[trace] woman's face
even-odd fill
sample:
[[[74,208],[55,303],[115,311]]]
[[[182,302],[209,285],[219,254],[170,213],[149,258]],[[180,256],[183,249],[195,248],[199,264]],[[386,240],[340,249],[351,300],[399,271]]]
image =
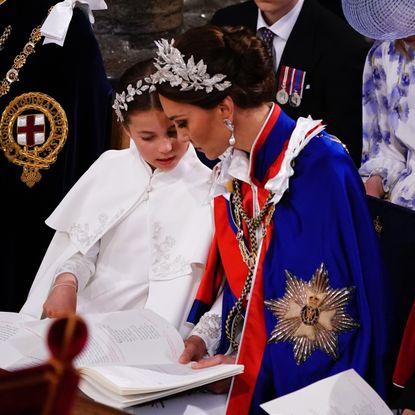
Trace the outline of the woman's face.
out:
[[[178,138],[182,141],[191,141],[195,148],[205,154],[208,159],[212,160],[216,159],[225,152],[229,145],[228,141],[231,134],[224,124],[224,116],[219,106],[212,109],[208,110],[189,104],[175,102],[165,97],[160,96],[160,101],[167,117],[174,122],[177,129]]]
[[[129,122],[127,127],[127,131],[134,142],[143,159],[154,169],[158,168],[165,171],[173,169],[179,162],[188,149],[188,143],[178,140],[176,130],[174,123],[167,118],[163,111],[155,109],[134,113],[129,116]]]

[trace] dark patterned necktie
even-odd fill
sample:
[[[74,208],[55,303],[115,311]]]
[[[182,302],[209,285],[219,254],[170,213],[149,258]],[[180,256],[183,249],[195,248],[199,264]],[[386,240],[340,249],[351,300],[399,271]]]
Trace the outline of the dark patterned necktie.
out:
[[[259,36],[265,43],[267,47],[268,53],[269,51],[270,56],[273,56],[273,40],[275,35],[272,31],[265,27],[262,27],[258,30]]]

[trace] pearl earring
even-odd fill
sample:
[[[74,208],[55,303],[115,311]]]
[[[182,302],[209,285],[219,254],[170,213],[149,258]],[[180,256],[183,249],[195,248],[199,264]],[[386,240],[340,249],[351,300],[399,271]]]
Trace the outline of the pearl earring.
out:
[[[234,146],[236,142],[236,140],[234,134],[234,126],[231,120],[227,119],[224,119],[224,123],[226,128],[231,132],[231,135],[228,141],[230,146]]]

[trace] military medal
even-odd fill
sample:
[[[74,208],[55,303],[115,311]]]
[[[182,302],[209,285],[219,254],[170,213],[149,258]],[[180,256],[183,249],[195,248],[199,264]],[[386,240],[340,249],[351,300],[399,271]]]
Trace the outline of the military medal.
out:
[[[301,98],[299,94],[298,94],[295,90],[291,96],[290,95],[289,101],[291,106],[294,107],[298,107],[301,103]]]
[[[283,65],[281,69],[279,82],[278,91],[276,95],[276,99],[279,104],[284,105],[288,103],[289,97],[289,96],[286,89],[287,87],[287,82],[290,68]]]
[[[301,104],[303,92],[305,76],[306,72],[295,68],[293,68],[291,72],[291,77],[289,93],[289,103],[292,107],[296,108],[300,106]]]
[[[289,98],[288,94],[285,89],[282,89],[278,91],[276,97],[278,103],[282,105],[284,105],[288,102]]]
[[[286,291],[283,297],[276,300],[264,301],[267,307],[279,321],[271,333],[268,343],[275,343],[289,341],[293,343],[294,359],[298,365],[306,361],[311,354],[318,348],[328,354],[331,358],[336,359],[338,354],[337,347],[338,334],[359,327],[358,323],[353,320],[346,312],[346,308],[354,288],[349,287],[338,289],[334,289],[329,286],[328,272],[322,263],[308,283],[286,271]]]

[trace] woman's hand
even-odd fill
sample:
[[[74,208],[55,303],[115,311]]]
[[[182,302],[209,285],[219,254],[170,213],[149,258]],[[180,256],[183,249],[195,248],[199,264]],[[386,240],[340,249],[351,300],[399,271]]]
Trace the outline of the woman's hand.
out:
[[[415,415],[415,411],[409,409],[405,409],[402,413],[402,415]]]
[[[217,365],[222,364],[236,364],[236,359],[234,356],[222,355],[219,354],[214,356],[205,358],[197,362],[192,364],[192,368],[196,369],[200,369]],[[231,384],[232,378],[228,378],[223,380],[219,381],[206,385],[205,389],[213,393],[220,394],[228,392]]]
[[[77,281],[75,276],[70,273],[63,273],[57,277],[43,306],[44,313],[46,317],[55,318],[63,317],[70,314],[74,314],[76,312],[77,294]]]
[[[230,364],[234,364],[236,360],[234,356],[216,355],[211,357],[203,358],[206,355],[207,351],[205,343],[199,336],[190,336],[185,342],[185,349],[179,359],[179,362],[185,364],[194,361],[191,368],[198,369],[202,369],[208,367],[215,366],[223,363]],[[218,394],[225,393],[230,389],[231,379],[225,379],[210,384],[206,386],[206,390]]]
[[[203,339],[198,336],[194,335],[189,337],[189,338],[185,340],[185,349],[179,358],[179,362],[184,364],[188,363],[192,361],[197,361],[201,359],[206,355],[207,351],[206,345]]]
[[[382,198],[385,194],[385,190],[384,192],[382,181],[383,181],[382,177],[375,175],[369,178],[365,183],[366,194],[377,198]]]

